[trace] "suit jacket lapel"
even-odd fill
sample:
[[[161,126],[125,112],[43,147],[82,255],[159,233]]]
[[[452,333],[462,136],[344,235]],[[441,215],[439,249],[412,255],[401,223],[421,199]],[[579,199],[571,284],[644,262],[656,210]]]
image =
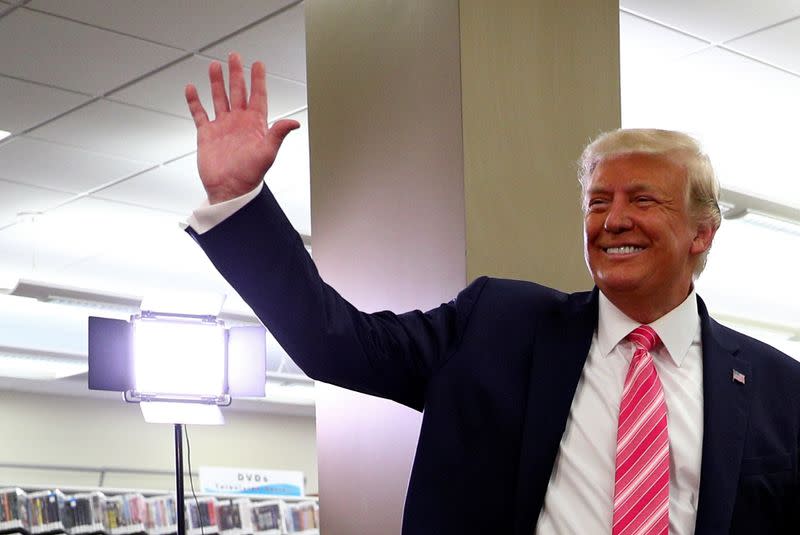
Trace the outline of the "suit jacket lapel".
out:
[[[729,533],[735,500],[746,433],[751,393],[747,383],[752,372],[749,363],[738,355],[740,349],[709,316],[703,301],[698,296],[698,309],[701,319],[703,360],[704,425],[701,474],[697,517],[695,534]],[[733,380],[734,369],[744,375],[744,383]]]
[[[535,330],[536,340],[531,362],[527,404],[521,444],[515,508],[515,534],[520,535],[531,535],[540,511],[579,378],[590,348],[593,333],[597,324],[598,296],[597,289],[590,293],[573,294],[561,309],[549,314],[544,314]]]

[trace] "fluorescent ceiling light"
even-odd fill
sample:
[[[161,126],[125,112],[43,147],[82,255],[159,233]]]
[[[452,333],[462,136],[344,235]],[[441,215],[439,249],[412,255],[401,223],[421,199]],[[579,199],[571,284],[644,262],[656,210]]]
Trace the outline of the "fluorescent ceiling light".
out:
[[[769,215],[756,212],[748,212],[740,219],[744,222],[770,230],[785,232],[791,235],[800,237],[800,221],[787,220]]]
[[[12,296],[32,298],[42,302],[65,305],[84,309],[133,315],[142,310],[162,312],[180,311],[200,315],[216,316],[230,326],[260,324],[252,314],[227,313],[217,313],[225,298],[225,294],[174,292],[165,299],[149,296],[145,298],[154,307],[146,307],[143,298],[131,295],[108,293],[91,289],[55,284],[24,278],[18,280],[8,275],[0,274],[0,294],[4,293]],[[155,306],[166,308],[168,310],[161,310]]]
[[[1,130],[0,131],[0,140],[1,140],[11,135],[11,133],[7,131]]]
[[[83,308],[129,311],[139,311],[141,299],[131,296],[103,294],[92,290],[56,285],[25,279],[20,279],[10,290],[9,294],[14,296],[34,298],[42,302],[63,304]]]
[[[88,371],[88,364],[85,359],[68,356],[60,356],[41,353],[4,350],[0,349],[0,375],[5,377],[34,380],[55,380],[80,374]]]

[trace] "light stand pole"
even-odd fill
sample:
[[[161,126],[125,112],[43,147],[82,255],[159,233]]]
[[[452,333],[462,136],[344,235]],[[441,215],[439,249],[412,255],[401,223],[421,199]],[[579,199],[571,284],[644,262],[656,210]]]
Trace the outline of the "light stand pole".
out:
[[[177,513],[177,535],[185,535],[185,514],[183,465],[182,432],[182,424],[174,423],[175,437],[175,451],[176,473]]]

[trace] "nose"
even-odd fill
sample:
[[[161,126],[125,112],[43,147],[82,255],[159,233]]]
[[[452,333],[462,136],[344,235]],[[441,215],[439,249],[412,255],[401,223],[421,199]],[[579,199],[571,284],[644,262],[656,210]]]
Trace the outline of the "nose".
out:
[[[604,223],[604,229],[609,232],[614,233],[624,232],[633,228],[633,221],[629,214],[630,207],[628,203],[619,199],[615,199],[611,204],[608,211],[606,213],[606,217]]]

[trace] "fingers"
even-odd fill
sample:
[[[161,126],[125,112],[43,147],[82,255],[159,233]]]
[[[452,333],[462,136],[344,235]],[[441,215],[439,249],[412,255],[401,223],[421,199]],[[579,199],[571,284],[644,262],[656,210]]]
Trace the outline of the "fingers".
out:
[[[269,133],[276,138],[279,146],[282,143],[285,137],[292,131],[300,127],[300,123],[295,120],[288,120],[284,119],[275,122],[269,129]]]
[[[219,62],[213,61],[209,68],[209,77],[215,114],[217,117],[226,112],[230,111],[230,108],[224,82],[222,68]]]
[[[265,117],[267,116],[267,100],[265,76],[265,68],[263,63],[259,61],[253,64],[251,68],[251,91],[249,104],[249,108],[258,112]]]
[[[207,114],[200,101],[196,87],[190,84],[185,87],[185,96],[188,106],[196,127],[199,128],[209,121]]]
[[[240,109],[245,109],[247,105],[247,97],[242,65],[240,56],[235,53],[230,53],[228,62],[229,68],[230,104],[231,110]]]

